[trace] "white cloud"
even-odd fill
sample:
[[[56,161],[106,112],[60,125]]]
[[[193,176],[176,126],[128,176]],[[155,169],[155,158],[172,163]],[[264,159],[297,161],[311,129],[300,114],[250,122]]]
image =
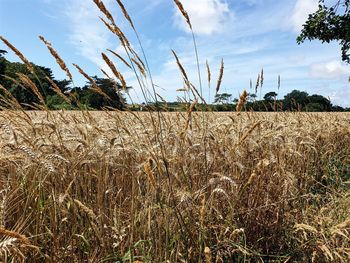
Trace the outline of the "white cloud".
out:
[[[350,101],[350,91],[349,87],[344,86],[343,88],[331,92],[330,96],[331,102],[335,105],[337,105],[345,107],[349,107],[348,101]]]
[[[67,7],[65,11],[66,18],[69,25],[69,41],[75,46],[77,53],[92,62],[99,67],[101,67],[105,70],[108,70],[101,56],[101,52],[105,52],[107,48],[113,49],[117,45],[110,43],[111,35],[102,23],[99,18],[101,14],[98,9],[92,1],[68,0],[66,3]],[[107,5],[112,3],[112,0],[103,1]]]
[[[336,79],[345,78],[349,76],[350,74],[350,67],[343,64],[339,61],[334,60],[326,63],[318,63],[311,65],[310,71],[310,75],[315,78],[328,79]]]
[[[318,8],[318,0],[297,0],[296,4],[293,11],[291,18],[291,25],[293,29],[297,33],[301,31],[303,25],[306,21],[308,17],[308,15],[315,12]]]
[[[221,32],[225,25],[230,19],[229,18],[233,15],[229,8],[227,2],[220,0],[183,0],[182,2],[185,9],[189,14],[194,31],[198,34],[206,35],[210,35],[216,32]],[[177,8],[175,8],[174,21],[175,25],[181,29],[187,32],[189,31],[188,25],[186,23],[182,15]]]

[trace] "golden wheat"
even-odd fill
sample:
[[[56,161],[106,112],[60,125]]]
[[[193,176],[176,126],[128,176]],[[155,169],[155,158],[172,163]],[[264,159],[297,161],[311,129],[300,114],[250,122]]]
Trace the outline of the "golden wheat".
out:
[[[39,35],[40,40],[46,45],[49,50],[51,54],[56,60],[57,63],[66,74],[69,79],[69,80],[73,81],[73,79],[72,75],[66,65],[62,58],[58,55],[57,51],[52,47],[51,43],[46,40],[45,39],[44,37],[40,36]]]

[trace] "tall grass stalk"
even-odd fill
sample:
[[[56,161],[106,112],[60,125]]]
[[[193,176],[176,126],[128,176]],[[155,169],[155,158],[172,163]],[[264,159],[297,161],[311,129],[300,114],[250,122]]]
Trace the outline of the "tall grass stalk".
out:
[[[235,113],[196,112],[201,103],[206,103],[203,94],[191,82],[177,55],[173,52],[185,84],[184,99],[189,104],[186,112],[163,113],[157,106],[156,112],[109,111],[91,112],[86,110],[74,111],[50,111],[45,108],[45,102],[39,88],[22,75],[22,85],[26,84],[42,103],[32,106],[46,111],[24,111],[22,106],[5,87],[0,86],[2,103],[12,110],[2,110],[0,116],[0,261],[5,262],[343,262],[349,262],[350,204],[349,186],[350,147],[349,122],[349,113],[264,113],[244,112],[248,94],[243,90]],[[105,17],[100,20],[117,36],[126,53],[127,59],[111,52],[134,72],[146,103],[163,99],[157,92],[151,76],[151,96],[146,75],[150,73],[146,56],[132,20],[122,2],[117,0],[121,10],[135,32],[145,63],[140,58],[125,35],[116,24],[112,14],[100,0],[93,0]],[[104,51],[103,58],[114,74],[114,78],[121,83],[123,75]],[[94,80],[78,64],[73,65],[89,82],[93,91],[103,95]],[[174,1],[192,30],[190,18],[179,0]],[[52,84],[53,88],[66,101],[79,103],[73,95],[63,94]],[[5,41],[28,67],[32,65],[13,45]],[[224,68],[222,60],[215,92],[220,90]],[[200,75],[198,54],[194,35],[192,31],[199,79]],[[263,85],[263,71],[257,78],[256,90]],[[211,80],[210,68],[207,63],[209,89]]]

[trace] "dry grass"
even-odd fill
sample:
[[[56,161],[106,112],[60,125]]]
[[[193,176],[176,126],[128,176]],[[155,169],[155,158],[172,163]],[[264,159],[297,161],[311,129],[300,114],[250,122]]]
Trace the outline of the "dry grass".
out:
[[[350,169],[350,113],[248,113],[243,111],[248,94],[244,90],[237,107],[238,113],[196,113],[195,108],[197,103],[203,102],[200,72],[198,68],[200,93],[191,81],[174,50],[173,52],[184,81],[185,101],[189,102],[187,112],[171,113],[157,112],[153,113],[111,112],[24,111],[11,94],[6,93],[6,87],[0,87],[6,94],[0,100],[17,111],[1,111],[0,119],[0,261],[7,262],[270,262],[350,262],[350,196],[349,191]],[[101,0],[94,2],[108,20],[101,19],[108,29],[117,35],[126,53],[127,61],[118,54],[111,52],[133,69],[147,104],[149,95],[162,98],[155,90],[145,54],[134,25],[124,5],[117,0],[122,12],[136,34],[143,56],[142,61]],[[47,109],[38,88],[22,76],[22,81],[38,96],[42,105],[35,105],[39,109]],[[116,77],[126,87],[122,76],[111,59],[102,53],[103,58]],[[31,69],[31,65],[21,52],[1,36],[0,39]],[[63,69],[68,69],[50,43],[42,39]],[[78,65],[74,64],[80,74],[89,80],[95,92],[101,93],[96,84]],[[190,18],[179,0],[174,1],[191,29]],[[217,93],[222,81],[224,66],[222,61],[216,88]],[[263,84],[263,70],[257,80],[256,89]],[[64,95],[53,85],[59,95],[69,102],[74,98]],[[210,89],[211,72],[207,64],[208,84]],[[196,60],[199,65],[194,35],[192,31]],[[148,76],[152,86],[146,86]]]
[[[85,112],[2,112],[0,116],[1,129],[1,166],[0,173],[3,203],[1,212],[4,228],[13,229],[21,222],[27,222],[21,233],[31,238],[31,243],[41,249],[39,253],[27,255],[27,262],[37,262],[49,258],[54,261],[77,262],[87,261],[108,262],[139,260],[143,262],[210,262],[226,262],[263,259],[286,261],[345,262],[349,259],[350,203],[349,181],[350,147],[343,147],[350,144],[350,114],[265,113],[210,113],[204,114],[192,113],[162,113],[163,152],[154,135],[150,115],[145,113]]]
[[[45,39],[43,36],[39,36],[39,38],[46,46],[51,54],[56,60],[57,63],[63,71],[65,71],[66,74],[69,80],[73,81],[72,75],[71,74],[65,63],[61,57],[59,55],[56,50],[52,47],[51,43],[46,40]]]

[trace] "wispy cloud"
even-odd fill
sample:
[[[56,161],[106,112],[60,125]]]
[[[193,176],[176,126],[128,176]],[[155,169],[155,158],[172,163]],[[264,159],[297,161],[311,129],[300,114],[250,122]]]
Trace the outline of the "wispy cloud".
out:
[[[345,86],[345,85],[340,88],[332,91],[331,91],[329,96],[331,100],[334,105],[345,106],[349,107],[349,103],[348,102],[350,99],[350,91],[349,86]]]
[[[339,61],[335,60],[333,60],[328,62],[322,63],[316,63],[311,65],[310,72],[311,76],[315,78],[330,79],[343,79],[347,78],[350,74],[350,66],[347,66]]]
[[[316,11],[318,7],[318,0],[297,0],[291,18],[291,25],[294,32],[298,33],[300,32],[308,17],[308,15]]]
[[[110,35],[104,27],[99,19],[100,13],[92,1],[70,0],[66,2],[65,14],[69,24],[69,39],[76,49],[79,54],[85,58],[91,61],[100,67],[104,64],[100,54],[107,48],[111,48]],[[106,1],[107,3],[111,1]]]
[[[186,11],[188,12],[192,22],[194,30],[197,34],[210,35],[216,32],[220,32],[233,15],[233,12],[229,8],[229,6],[227,2],[220,0],[183,0],[182,2]],[[179,28],[183,30],[188,32],[189,30],[181,14],[176,7],[174,10],[174,24]]]

